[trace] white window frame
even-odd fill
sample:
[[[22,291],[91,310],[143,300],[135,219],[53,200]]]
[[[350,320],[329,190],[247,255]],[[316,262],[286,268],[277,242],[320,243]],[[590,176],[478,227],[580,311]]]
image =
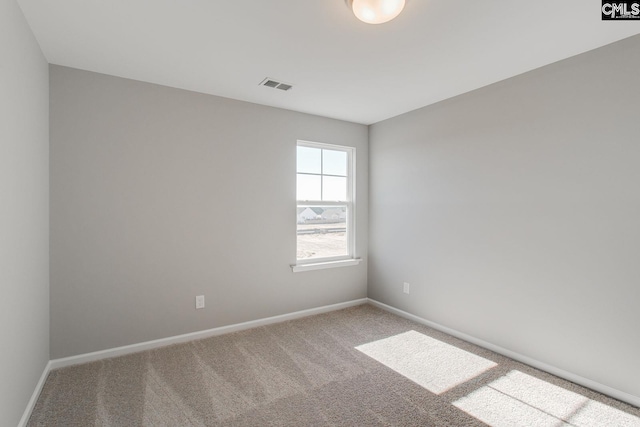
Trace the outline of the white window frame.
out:
[[[298,140],[296,146],[296,153],[299,146],[313,148],[347,152],[347,201],[334,202],[330,201],[312,200],[298,200],[296,195],[296,208],[301,207],[328,206],[346,206],[347,214],[346,223],[347,245],[347,254],[343,256],[303,259],[297,259],[297,224],[296,227],[296,264],[291,266],[294,272],[320,269],[353,265],[359,264],[360,260],[355,257],[356,239],[356,153],[355,147],[315,142],[302,140]]]

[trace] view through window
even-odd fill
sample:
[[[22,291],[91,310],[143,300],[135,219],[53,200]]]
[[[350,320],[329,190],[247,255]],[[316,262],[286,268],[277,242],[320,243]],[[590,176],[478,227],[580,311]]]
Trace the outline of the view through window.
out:
[[[298,141],[297,150],[297,258],[299,263],[345,259],[353,257],[353,182],[352,177],[354,153],[354,148]]]

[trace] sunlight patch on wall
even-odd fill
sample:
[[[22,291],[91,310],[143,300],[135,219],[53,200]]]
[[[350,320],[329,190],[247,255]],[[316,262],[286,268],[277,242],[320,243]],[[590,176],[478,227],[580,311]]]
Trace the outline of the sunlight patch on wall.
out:
[[[453,403],[453,405],[491,426],[509,426],[516,425],[539,426],[595,426],[613,425],[623,427],[640,427],[640,418],[539,379],[515,370]]]
[[[411,331],[359,346],[355,348],[435,394],[440,394],[483,373],[498,365],[493,362],[415,331]]]

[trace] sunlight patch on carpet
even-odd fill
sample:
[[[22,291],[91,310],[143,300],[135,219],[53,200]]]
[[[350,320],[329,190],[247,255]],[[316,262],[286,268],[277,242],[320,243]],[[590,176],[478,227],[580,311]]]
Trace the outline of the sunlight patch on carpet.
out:
[[[539,426],[565,426],[570,425],[579,427],[613,425],[623,427],[640,427],[640,418],[591,399],[516,370],[512,370],[504,376],[456,401],[453,405],[491,426],[509,426],[516,425]]]
[[[355,347],[356,349],[397,372],[435,394],[440,394],[481,374],[498,365],[493,362],[415,331],[409,331],[404,333],[380,340]]]

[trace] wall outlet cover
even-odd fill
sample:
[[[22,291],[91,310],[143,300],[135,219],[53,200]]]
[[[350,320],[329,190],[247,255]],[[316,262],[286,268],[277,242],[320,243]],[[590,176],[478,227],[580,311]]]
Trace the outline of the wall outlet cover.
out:
[[[200,309],[205,307],[205,299],[204,295],[199,295],[201,296],[196,296],[196,309]]]

